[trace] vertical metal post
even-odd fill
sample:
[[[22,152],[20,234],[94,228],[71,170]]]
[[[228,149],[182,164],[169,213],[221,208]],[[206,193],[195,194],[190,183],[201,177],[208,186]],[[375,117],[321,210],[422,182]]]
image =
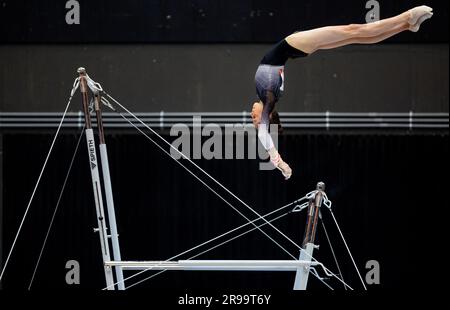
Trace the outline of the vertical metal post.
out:
[[[104,185],[106,199],[108,219],[111,235],[110,235],[112,243],[113,255],[115,261],[121,261],[121,257],[116,220],[114,202],[110,175],[107,148],[104,135],[101,107],[101,94],[95,94],[95,108],[98,127],[99,143],[102,170]],[[115,272],[119,290],[125,290],[122,266],[115,266]]]
[[[305,230],[304,239],[302,245],[302,250],[300,254],[299,260],[311,261],[314,248],[319,247],[314,244],[315,237],[320,208],[323,200],[323,192],[325,189],[325,185],[322,181],[317,184],[317,192],[314,197],[310,200],[308,208],[307,222]],[[306,290],[309,275],[310,267],[308,266],[304,266],[297,269],[294,286],[294,290]]]
[[[3,193],[3,134],[4,133],[0,132],[0,193]],[[0,263],[1,269],[4,265],[3,264],[3,229],[0,229]],[[0,225],[3,225],[4,222],[3,217],[3,197],[0,197]],[[2,281],[0,281],[0,290],[3,288]]]
[[[89,101],[88,88],[86,78],[86,72],[84,68],[79,68],[78,71],[80,78],[80,89],[82,97],[82,102],[85,119],[86,128],[85,131],[87,143],[93,189],[97,217],[98,227],[96,230],[98,232],[100,240],[103,263],[110,261],[109,242],[108,244],[107,230],[104,213],[103,202],[100,179],[99,175],[97,157],[95,145],[95,141],[89,111]],[[114,279],[111,267],[104,264],[105,279],[109,290],[114,290]]]

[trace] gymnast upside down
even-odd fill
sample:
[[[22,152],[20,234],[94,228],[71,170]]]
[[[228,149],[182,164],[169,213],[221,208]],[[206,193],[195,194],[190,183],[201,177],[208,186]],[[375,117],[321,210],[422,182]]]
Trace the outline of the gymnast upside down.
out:
[[[329,26],[295,33],[288,36],[274,46],[262,59],[255,76],[256,89],[259,100],[253,104],[251,115],[254,126],[258,129],[258,137],[262,144],[269,154],[271,162],[281,171],[286,180],[292,176],[292,169],[283,160],[275,147],[269,132],[269,124],[278,124],[278,128],[281,129],[279,117],[275,109],[275,105],[280,98],[284,89],[284,66],[289,58],[305,57],[320,49],[331,49],[351,44],[375,44],[406,30],[417,32],[423,22],[433,16],[433,9],[427,6],[419,6],[394,17],[367,24],[353,24],[341,26]]]

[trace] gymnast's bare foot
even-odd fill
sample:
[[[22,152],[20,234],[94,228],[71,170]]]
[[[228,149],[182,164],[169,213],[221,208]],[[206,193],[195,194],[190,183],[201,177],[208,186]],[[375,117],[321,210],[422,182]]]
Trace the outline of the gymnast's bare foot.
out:
[[[422,6],[416,7],[410,10],[410,18],[408,22],[410,25],[410,31],[415,32],[419,31],[421,24],[426,20],[432,17],[433,15],[433,9],[430,7],[424,5]]]

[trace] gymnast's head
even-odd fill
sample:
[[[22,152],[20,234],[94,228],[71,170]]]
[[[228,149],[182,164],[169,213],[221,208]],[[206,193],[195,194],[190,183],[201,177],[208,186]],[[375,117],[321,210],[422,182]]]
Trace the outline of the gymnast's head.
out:
[[[258,127],[261,121],[261,117],[264,105],[261,101],[254,103],[252,108],[251,115],[253,124],[258,130]],[[278,125],[278,132],[280,135],[283,131],[283,130],[278,112],[274,109],[269,115],[269,123]]]

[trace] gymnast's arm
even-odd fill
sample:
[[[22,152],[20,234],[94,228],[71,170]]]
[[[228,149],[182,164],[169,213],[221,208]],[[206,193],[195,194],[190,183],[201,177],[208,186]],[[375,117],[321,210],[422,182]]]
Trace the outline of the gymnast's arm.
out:
[[[273,100],[274,96],[270,92],[265,103],[263,109],[261,115],[261,119],[260,123],[258,127],[258,137],[261,142],[263,146],[269,154],[271,162],[273,163],[275,167],[279,169],[282,173],[286,180],[290,178],[292,174],[292,171],[288,164],[283,161],[277,150],[274,145],[273,140],[269,133],[270,119],[270,114],[273,110],[275,105],[275,100]]]
[[[275,106],[275,101],[273,100],[274,96],[268,94],[266,102],[263,106],[263,110],[262,110],[260,123],[258,127],[258,137],[265,149],[270,154],[271,150],[274,149],[276,150],[272,139],[269,133],[270,119],[270,114],[273,110]]]

